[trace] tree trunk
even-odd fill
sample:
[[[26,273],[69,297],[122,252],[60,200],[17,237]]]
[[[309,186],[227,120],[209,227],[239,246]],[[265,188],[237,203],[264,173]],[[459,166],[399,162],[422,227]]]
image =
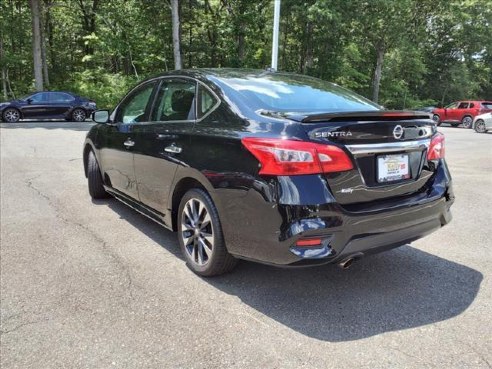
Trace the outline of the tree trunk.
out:
[[[304,62],[302,68],[302,73],[308,73],[311,68],[312,68],[313,64],[313,48],[312,41],[313,23],[309,21],[307,21],[306,27],[305,50],[305,55]]]
[[[44,85],[45,87],[49,87],[49,77],[46,53],[45,48],[45,43],[43,39],[42,44],[42,49],[41,47],[42,55],[42,63],[43,75]]]
[[[373,102],[378,103],[379,99],[380,81],[381,81],[382,73],[382,69],[384,58],[385,50],[383,46],[379,45],[376,48],[377,59],[376,60],[376,66],[372,83],[372,91],[373,89],[372,100]]]
[[[181,53],[180,48],[180,31],[179,8],[179,0],[171,0],[172,25],[173,47],[175,67],[176,71],[182,69]]]
[[[237,49],[239,65],[240,67],[244,67],[245,53],[245,43],[246,29],[247,25],[245,21],[244,14],[247,10],[248,4],[243,1],[241,1],[238,8],[238,13],[236,13],[236,18],[238,22],[237,27]]]
[[[215,67],[217,64],[216,52],[217,50],[217,34],[216,27],[212,27],[208,26],[207,29],[207,33],[208,39],[210,46],[209,52],[210,58],[210,66]],[[209,0],[205,0],[205,14],[210,14],[215,15],[215,14],[209,2]],[[218,18],[218,16],[215,17]]]
[[[245,51],[245,25],[243,21],[241,20],[239,25],[238,40],[238,58],[240,66],[240,67],[244,67]]]
[[[193,26],[192,9],[193,5],[191,0],[189,0],[189,2],[188,6],[190,10],[190,13],[188,21],[189,25],[189,33],[188,54],[188,68],[192,68],[193,65],[192,60],[193,51],[192,53],[193,37]]]
[[[50,10],[53,5],[52,0],[45,0],[46,13],[45,26],[45,33],[48,44],[49,59],[52,61],[55,60],[54,53],[53,31],[53,24]]]
[[[82,13],[82,27],[84,32],[84,36],[88,36],[96,32],[96,15],[99,5],[100,0],[92,0],[90,7],[86,7],[83,0],[78,0],[78,4],[80,9]],[[94,53],[94,49],[90,42],[86,45],[84,45],[84,51],[85,55],[91,55]]]
[[[9,71],[10,70],[6,69],[5,74],[6,74],[6,78],[5,79],[11,98],[15,99],[15,95],[14,90],[13,92],[10,82],[9,75]]]
[[[33,58],[34,70],[35,84],[35,88],[38,92],[43,90],[43,83],[42,60],[41,39],[40,16],[40,5],[39,0],[30,0],[31,9],[32,17],[32,38]]]
[[[281,44],[281,61],[280,65],[279,70],[287,70],[287,56],[286,52],[288,47],[287,43],[288,41],[288,32],[290,21],[290,20],[288,13],[285,17],[285,25],[281,34],[283,34],[283,41]],[[282,26],[282,23],[280,23],[280,26]]]
[[[6,101],[8,99],[7,88],[7,82],[6,77],[7,79],[6,72],[6,66],[2,64],[2,72],[1,70],[2,78],[2,83],[3,99]],[[3,46],[3,34],[1,34],[0,41],[0,60],[3,60],[4,51]]]
[[[133,59],[131,48],[129,48],[129,54],[130,62],[131,64],[136,78],[139,79],[139,77],[137,69]]]
[[[42,61],[43,75],[44,83],[44,87],[48,87],[50,83],[49,82],[48,66],[47,62],[46,47],[46,41],[45,37],[46,31],[45,25],[46,25],[45,19],[45,15],[41,13],[43,12],[41,8],[40,29],[41,43]],[[48,9],[45,11],[49,12],[49,8],[45,8]]]
[[[2,84],[3,96],[3,100],[6,101],[8,100],[7,85],[7,77],[6,68],[4,67],[2,67]]]

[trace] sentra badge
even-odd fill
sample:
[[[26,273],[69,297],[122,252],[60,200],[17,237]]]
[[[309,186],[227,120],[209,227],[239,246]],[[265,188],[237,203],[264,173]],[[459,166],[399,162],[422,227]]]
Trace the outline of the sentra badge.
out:
[[[315,132],[315,137],[318,138],[340,137],[347,137],[352,136],[352,133],[349,131],[334,131],[332,132],[328,131],[325,131],[321,132]]]

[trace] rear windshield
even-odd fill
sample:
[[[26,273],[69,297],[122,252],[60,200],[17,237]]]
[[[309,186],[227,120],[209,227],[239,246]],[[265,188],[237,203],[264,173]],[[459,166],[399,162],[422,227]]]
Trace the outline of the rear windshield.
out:
[[[252,76],[218,77],[213,79],[222,89],[234,94],[251,108],[255,110],[262,109],[273,111],[290,112],[344,112],[381,110],[380,106],[357,94],[331,83],[318,79],[306,76],[274,73],[261,76]]]
[[[492,102],[485,102],[483,103],[482,104],[483,108],[487,109],[491,109],[492,111]]]

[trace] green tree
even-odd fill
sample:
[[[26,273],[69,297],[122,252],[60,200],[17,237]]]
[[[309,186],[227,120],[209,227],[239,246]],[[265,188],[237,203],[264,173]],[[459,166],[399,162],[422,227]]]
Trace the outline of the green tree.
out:
[[[335,82],[371,98],[388,108],[398,109],[448,103],[453,100],[469,98],[492,99],[492,2],[485,0],[358,0],[347,2],[331,0],[282,0],[279,60],[279,70],[308,74]],[[21,0],[3,0],[0,4],[0,60],[2,97],[6,99],[35,90],[34,66],[41,66],[43,83],[51,89],[64,89],[92,97],[101,107],[114,105],[134,83],[149,76],[174,68],[173,26],[170,0],[160,1],[138,0],[34,0],[43,8],[39,11],[41,62],[34,63],[32,17],[29,1]],[[273,0],[180,0],[179,7],[181,64],[183,68],[220,67],[264,68],[270,65]]]

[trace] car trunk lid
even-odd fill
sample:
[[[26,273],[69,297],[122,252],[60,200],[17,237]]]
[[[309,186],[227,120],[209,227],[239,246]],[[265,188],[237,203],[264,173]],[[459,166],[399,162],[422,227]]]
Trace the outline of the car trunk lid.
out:
[[[354,204],[375,201],[404,196],[423,191],[436,168],[427,162],[427,152],[431,138],[436,131],[435,125],[428,114],[420,112],[394,111],[372,111],[370,112],[305,114],[293,113],[284,113],[282,117],[300,122],[311,140],[320,143],[333,144],[345,148],[350,154],[355,164],[354,169],[350,171],[334,173],[326,173],[325,177],[337,201],[342,204]]]

